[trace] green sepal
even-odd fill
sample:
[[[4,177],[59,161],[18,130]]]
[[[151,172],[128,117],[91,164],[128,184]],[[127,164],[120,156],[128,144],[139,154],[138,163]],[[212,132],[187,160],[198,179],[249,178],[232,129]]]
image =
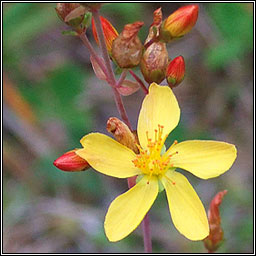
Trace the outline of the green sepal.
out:
[[[120,75],[123,71],[123,69],[121,67],[117,66],[115,70],[115,74],[118,75]]]
[[[62,35],[64,35],[67,36],[65,35],[70,36],[78,36],[78,33],[75,31],[70,30],[68,31],[62,31]]]
[[[84,27],[88,28],[91,24],[92,13],[91,12],[87,12],[86,14],[85,12],[84,18],[82,23],[84,26]]]
[[[162,193],[160,192],[164,191],[165,188],[164,187],[161,181],[159,180],[161,179],[158,179],[159,191],[157,192]]]
[[[145,176],[142,174],[140,175],[138,175],[136,179],[136,184]]]
[[[166,148],[165,143],[162,147],[160,154],[162,156],[165,152],[166,154]]]

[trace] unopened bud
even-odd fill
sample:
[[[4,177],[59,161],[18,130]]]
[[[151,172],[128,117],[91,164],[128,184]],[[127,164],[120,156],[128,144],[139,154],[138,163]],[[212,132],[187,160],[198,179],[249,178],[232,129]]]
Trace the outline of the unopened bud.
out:
[[[137,138],[133,132],[131,131],[127,125],[117,118],[115,117],[111,117],[107,122],[107,131],[112,134],[117,141],[123,145],[131,149],[136,153],[139,153],[138,149],[136,145],[138,143]]]
[[[167,68],[166,73],[166,79],[168,83],[171,88],[175,87],[180,84],[183,80],[185,75],[185,62],[183,57],[182,56],[178,56],[170,62]]]
[[[111,23],[105,18],[101,16],[100,17],[100,18],[104,35],[105,40],[108,52],[111,53],[112,49],[112,45],[114,40],[118,37],[118,33]],[[97,44],[99,45],[99,41],[95,25],[94,19],[92,19],[92,30],[94,38]]]
[[[84,171],[85,170],[89,168],[90,168],[90,166],[87,161],[82,158],[76,154],[77,149],[67,152],[55,160],[53,163],[57,168],[63,171],[72,172]]]
[[[196,22],[198,17],[198,12],[199,8],[198,5],[188,5],[180,8],[173,13],[166,19],[163,22],[162,27],[161,25],[160,36],[161,40],[162,40],[167,43],[168,42],[175,38],[178,38],[186,34],[192,29]]]
[[[155,82],[159,84],[160,83],[164,80],[167,66],[168,62],[168,53],[166,48],[166,44],[161,42],[157,42],[150,45],[145,51],[141,60],[140,67],[145,80],[149,83]]]
[[[142,56],[143,46],[140,40],[137,35],[139,31],[139,29],[143,26],[144,22],[136,22],[134,23],[125,25],[124,29],[120,35],[113,41],[112,54],[112,56],[117,63],[119,67],[124,68],[131,68],[137,66],[140,62]]]
[[[55,9],[60,19],[63,21],[68,25],[73,27],[77,27],[78,26],[83,22],[85,13],[86,13],[86,9],[84,7],[77,3],[57,3],[57,5]]]
[[[206,248],[207,248],[209,252],[215,252],[223,242],[223,235],[224,235],[223,231],[221,227],[221,218],[219,210],[219,207],[225,194],[227,193],[227,190],[225,190],[220,192],[215,196],[211,202],[210,207],[208,211],[208,218],[210,230],[209,236],[204,239],[204,244]]]

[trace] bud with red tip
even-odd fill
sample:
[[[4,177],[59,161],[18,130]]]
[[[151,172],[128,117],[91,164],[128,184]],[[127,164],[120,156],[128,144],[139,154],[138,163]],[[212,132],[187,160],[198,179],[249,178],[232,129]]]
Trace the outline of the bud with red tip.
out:
[[[87,161],[82,158],[76,154],[77,149],[67,152],[55,160],[53,163],[57,168],[63,171],[72,172],[84,171],[85,170],[89,168],[90,168],[90,166]]]
[[[168,83],[171,88],[175,87],[180,84],[183,80],[185,75],[185,62],[183,57],[182,56],[178,56],[170,62],[167,68],[166,73],[166,79]]]
[[[173,13],[166,19],[164,21],[161,27],[160,34],[160,39],[166,42],[170,42],[173,38],[178,38],[186,34],[192,29],[196,22],[198,17],[198,12],[199,8],[198,5],[188,5],[180,8]]]
[[[210,233],[208,237],[204,239],[204,244],[206,248],[207,248],[209,252],[215,252],[223,242],[223,231],[221,227],[221,219],[219,209],[219,207],[225,194],[227,193],[227,190],[225,190],[220,192],[215,196],[211,202],[209,211],[208,212],[208,218],[210,229]]]
[[[104,35],[105,40],[108,52],[111,53],[112,49],[112,44],[114,40],[118,37],[118,33],[116,30],[109,21],[105,18],[101,16],[100,17],[100,18]],[[92,30],[94,38],[97,44],[99,45],[99,41],[95,25],[94,19],[92,19]]]
[[[136,22],[134,23],[125,25],[124,29],[120,35],[113,41],[112,54],[112,56],[120,68],[131,68],[137,66],[140,62],[142,56],[143,46],[140,40],[137,35],[139,31],[139,29],[143,26],[144,22]]]
[[[57,5],[55,9],[59,18],[63,21],[68,25],[73,27],[77,27],[78,26],[83,22],[86,11],[86,10],[84,7],[77,3],[57,3]]]

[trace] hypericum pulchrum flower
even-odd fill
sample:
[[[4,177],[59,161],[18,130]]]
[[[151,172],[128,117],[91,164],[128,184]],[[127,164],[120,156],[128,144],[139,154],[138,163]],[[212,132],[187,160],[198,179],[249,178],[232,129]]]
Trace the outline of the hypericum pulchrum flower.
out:
[[[143,101],[139,116],[137,128],[140,154],[136,154],[130,149],[107,136],[99,133],[91,133],[80,139],[84,149],[80,149],[77,154],[88,161],[95,170],[107,175],[119,178],[126,178],[139,175],[140,179],[136,185],[126,192],[115,199],[111,204],[106,215],[104,226],[107,237],[112,242],[121,240],[135,230],[151,207],[157,196],[160,188],[163,186],[166,192],[171,216],[174,224],[178,231],[190,240],[201,240],[209,235],[209,225],[203,204],[185,176],[175,170],[175,168],[182,168],[203,179],[213,178],[222,174],[231,167],[236,157],[236,149],[234,145],[223,142],[200,140],[192,140],[179,143],[175,141],[169,149],[165,151],[164,143],[168,135],[178,124],[180,117],[180,110],[176,99],[171,89],[167,86],[161,86],[151,83],[148,94]]]

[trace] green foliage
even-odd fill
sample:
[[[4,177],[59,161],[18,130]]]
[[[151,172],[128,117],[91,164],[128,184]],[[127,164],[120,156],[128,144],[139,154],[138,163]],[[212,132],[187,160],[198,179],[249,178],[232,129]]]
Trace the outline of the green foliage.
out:
[[[229,64],[233,61],[238,58],[242,58],[248,51],[252,50],[253,46],[253,18],[252,13],[249,5],[238,3],[217,3],[208,5],[208,10],[209,14],[212,18],[218,29],[221,36],[220,41],[216,47],[212,47],[206,50],[206,59],[207,63],[210,67],[214,69],[223,67]]]

